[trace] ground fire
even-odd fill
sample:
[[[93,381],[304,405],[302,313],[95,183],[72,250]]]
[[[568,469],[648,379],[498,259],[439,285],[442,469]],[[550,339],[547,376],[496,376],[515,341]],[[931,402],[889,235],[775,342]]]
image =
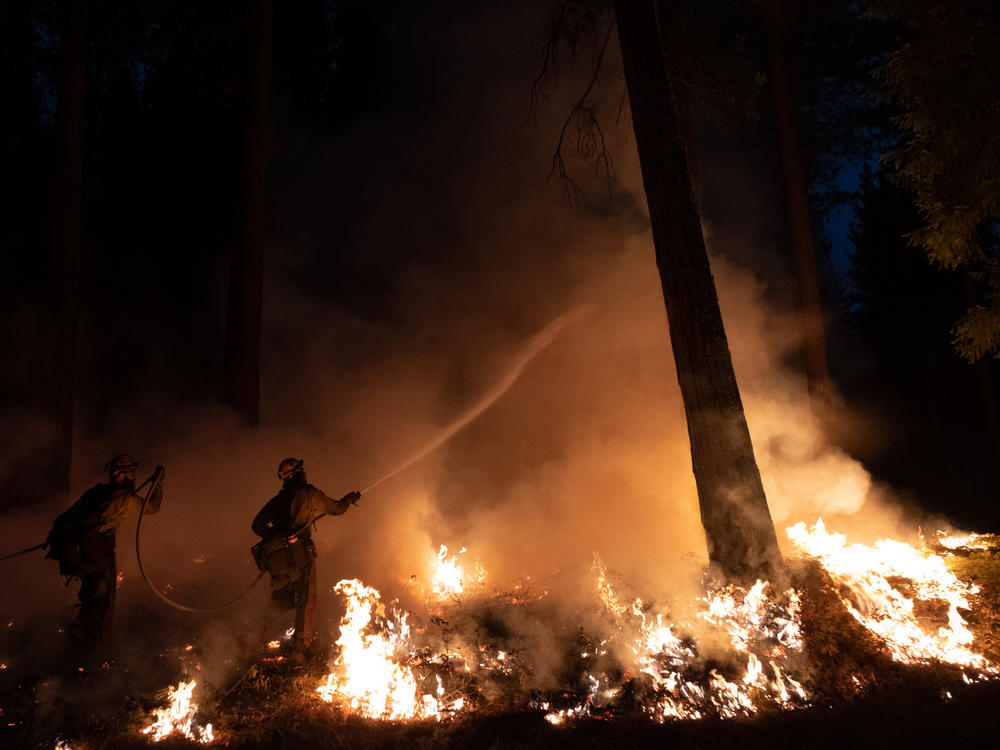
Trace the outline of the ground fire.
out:
[[[152,723],[141,732],[156,742],[175,734],[206,744],[212,742],[214,738],[211,724],[200,725],[196,718],[197,708],[192,699],[193,692],[197,685],[196,681],[182,682],[175,687],[169,688],[166,692],[166,698],[169,703],[165,708],[159,708],[154,713]]]
[[[810,656],[803,620],[803,599],[815,594],[793,586],[779,591],[763,580],[747,588],[730,585],[707,589],[688,615],[629,594],[596,554],[591,569],[590,631],[567,627],[562,683],[541,690],[536,684],[538,664],[531,641],[515,631],[519,622],[556,615],[546,595],[521,582],[513,592],[488,585],[487,574],[477,562],[466,563],[442,546],[428,557],[428,569],[417,590],[425,596],[424,611],[408,612],[360,580],[341,580],[334,588],[345,608],[327,675],[313,683],[314,711],[331,710],[373,721],[440,721],[513,708],[538,711],[551,725],[640,714],[655,722],[747,717],[766,711],[803,709],[812,705],[811,683],[820,678]],[[991,550],[991,537],[943,534],[919,547],[887,539],[870,546],[848,543],[843,535],[829,532],[820,518],[811,527],[801,523],[786,529],[800,562],[820,565],[828,589],[836,592],[841,605],[893,661],[902,665],[940,665],[958,670],[966,683],[995,679],[999,668],[977,646],[977,638],[965,617],[973,611],[978,588],[957,576],[948,565],[961,550]],[[214,739],[212,724],[200,724],[192,697],[194,681],[169,689],[170,708],[158,708],[143,733],[153,740],[179,735],[206,744]],[[266,649],[277,651],[281,641],[271,641]]]
[[[743,587],[706,577],[702,594],[693,601],[647,600],[595,553],[589,566],[576,570],[583,586],[575,609],[558,600],[555,589],[566,583],[526,577],[514,582],[495,581],[465,546],[452,556],[445,544],[436,544],[419,562],[420,571],[386,595],[358,579],[341,580],[332,588],[344,611],[324,669],[295,667],[282,656],[293,631],[264,643],[234,685],[204,683],[189,676],[201,670],[202,648],[196,641],[177,648],[186,676],[162,691],[141,722],[128,730],[138,741],[155,743],[169,739],[203,745],[235,743],[253,722],[290,721],[280,707],[294,705],[294,716],[333,716],[377,724],[410,725],[456,723],[509,712],[535,715],[554,728],[574,727],[581,722],[647,721],[652,725],[747,718],[799,710],[827,710],[830,700],[824,657],[847,665],[846,690],[860,696],[881,677],[826,642],[842,630],[893,669],[930,669],[943,680],[939,700],[951,701],[956,685],[984,685],[998,676],[994,607],[971,579],[1000,549],[996,536],[938,532],[912,544],[886,538],[870,545],[852,543],[819,520],[787,527],[789,580],[783,588],[761,580]],[[59,734],[52,739],[56,747],[82,750],[103,745]],[[822,613],[835,610],[847,618],[824,623]]]

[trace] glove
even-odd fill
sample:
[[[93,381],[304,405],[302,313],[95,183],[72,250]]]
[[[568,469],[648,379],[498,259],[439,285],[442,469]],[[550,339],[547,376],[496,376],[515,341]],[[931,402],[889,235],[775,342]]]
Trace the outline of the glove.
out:
[[[361,492],[357,491],[353,491],[344,496],[344,499],[349,501],[352,504],[356,504],[360,500],[361,496]]]

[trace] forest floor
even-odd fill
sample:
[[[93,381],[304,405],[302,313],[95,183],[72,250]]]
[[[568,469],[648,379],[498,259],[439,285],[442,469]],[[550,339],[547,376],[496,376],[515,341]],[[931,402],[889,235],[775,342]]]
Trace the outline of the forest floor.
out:
[[[832,748],[855,747],[960,748],[998,747],[1000,727],[1000,683],[953,687],[952,698],[943,700],[941,687],[916,680],[905,689],[871,696],[838,706],[814,707],[748,718],[692,720],[658,723],[638,717],[583,718],[557,728],[546,722],[543,710],[472,715],[445,722],[385,722],[352,717],[312,700],[293,713],[285,710],[245,723],[223,717],[213,746],[251,750],[270,748],[318,748],[372,750],[385,748],[530,750],[540,748],[714,748]],[[137,706],[124,705],[119,712],[78,727],[78,739],[60,744],[12,737],[2,745],[9,748],[51,747],[79,750],[150,748],[155,745],[140,733]],[[207,746],[175,735],[156,744],[164,750]]]
[[[364,750],[387,748],[525,750],[541,748],[689,748],[1000,747],[1000,680],[995,673],[980,673],[970,680],[969,669],[931,660],[908,664],[897,662],[884,642],[860,625],[845,606],[844,589],[815,562],[796,567],[794,583],[801,596],[802,659],[809,664],[805,687],[810,698],[793,708],[763,701],[744,714],[729,719],[703,712],[706,718],[658,721],[651,718],[643,678],[620,674],[618,698],[554,725],[547,705],[576,706],[588,695],[582,689],[540,695],[514,676],[488,685],[481,681],[465,709],[436,720],[387,721],[362,718],[345,705],[324,702],[317,693],[334,650],[316,654],[306,665],[293,666],[290,660],[257,654],[216,675],[216,686],[201,672],[195,728],[212,723],[212,748],[348,748]],[[21,667],[0,670],[0,747],[64,750],[103,750],[153,747],[151,736],[143,733],[166,698],[165,686],[176,684],[190,634],[152,627],[153,615],[139,612],[132,619],[143,622],[145,637],[110,659],[80,667],[71,658],[39,648],[38,632],[54,624],[34,621],[7,635],[5,657]],[[949,568],[979,588],[975,601],[964,614],[975,637],[974,647],[992,664],[1000,664],[1000,542],[981,549],[948,553]],[[207,746],[174,732],[157,743],[163,749]],[[934,601],[918,603],[929,631],[944,621]],[[713,659],[699,667],[702,682],[727,666]],[[189,658],[183,672],[194,676],[198,669]],[[905,581],[895,581],[900,590],[909,590]]]

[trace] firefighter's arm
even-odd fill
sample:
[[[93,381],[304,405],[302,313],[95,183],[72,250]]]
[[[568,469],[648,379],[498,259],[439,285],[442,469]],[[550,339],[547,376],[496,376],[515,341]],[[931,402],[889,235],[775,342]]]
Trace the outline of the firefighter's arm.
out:
[[[320,514],[331,515],[340,515],[346,512],[351,505],[357,502],[360,497],[360,492],[351,492],[338,500],[334,500],[326,495],[320,489],[316,489],[311,498],[312,504],[311,515],[315,516]]]
[[[271,536],[273,532],[274,524],[269,508],[269,504],[263,507],[254,518],[252,524],[252,529],[253,533],[260,537],[265,539]]]
[[[165,474],[165,468],[162,466],[157,466],[154,475],[153,482],[155,483],[146,506],[145,512],[149,514],[157,513],[160,509],[164,494]],[[142,501],[140,498],[140,508]]]
[[[157,466],[152,477],[153,487],[148,496],[144,510],[144,514],[154,514],[158,512],[162,503],[165,478],[165,470],[163,466]],[[137,515],[142,508],[145,497],[133,491],[127,493],[127,498],[123,501],[127,504],[126,515]]]
[[[165,474],[163,467],[158,466],[153,480],[155,484],[143,510],[144,496],[129,490],[121,490],[114,493],[110,504],[105,512],[102,529],[116,528],[127,518],[138,516],[141,509],[145,514],[154,514],[159,512],[163,497],[163,485]]]

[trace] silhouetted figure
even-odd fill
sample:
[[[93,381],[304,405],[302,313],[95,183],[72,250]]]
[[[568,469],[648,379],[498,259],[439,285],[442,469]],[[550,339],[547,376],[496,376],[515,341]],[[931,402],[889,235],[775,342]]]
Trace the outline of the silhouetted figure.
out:
[[[281,491],[264,505],[252,522],[252,531],[263,539],[252,550],[259,569],[271,576],[272,602],[270,615],[294,608],[295,614],[292,659],[301,664],[315,636],[314,618],[316,601],[316,549],[311,537],[313,522],[322,515],[340,515],[360,499],[361,493],[354,490],[339,500],[333,500],[316,487],[308,483],[301,459],[285,458],[279,465],[277,474],[283,483]]]
[[[107,639],[114,609],[117,579],[116,553],[116,529],[128,518],[137,516],[144,500],[136,493],[135,476],[138,463],[127,454],[117,454],[105,465],[110,480],[90,488],[66,511],[56,518],[46,542],[48,549],[45,557],[59,561],[60,574],[80,579],[78,614],[70,630],[73,646],[83,650],[90,650]],[[158,513],[162,501],[165,470],[158,465],[151,480],[153,484],[145,513]]]

